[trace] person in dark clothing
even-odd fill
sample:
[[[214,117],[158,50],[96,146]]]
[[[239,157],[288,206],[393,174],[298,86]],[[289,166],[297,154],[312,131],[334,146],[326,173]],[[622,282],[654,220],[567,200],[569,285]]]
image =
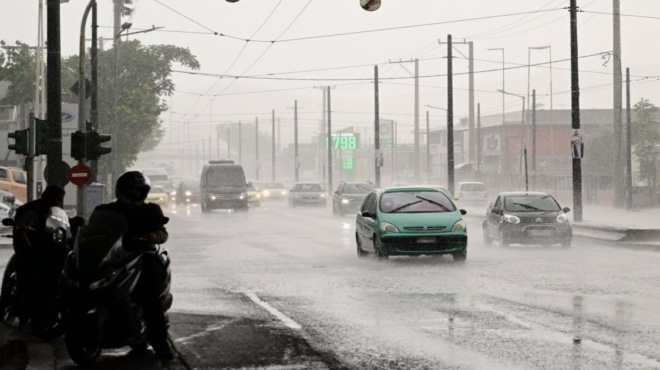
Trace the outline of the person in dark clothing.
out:
[[[47,187],[42,194],[41,198],[28,202],[18,208],[14,218],[13,233],[13,245],[17,260],[18,288],[19,295],[24,302],[26,308],[38,307],[30,300],[43,299],[46,295],[54,298],[57,288],[57,281],[63,267],[65,257],[68,251],[64,248],[53,248],[47,239],[46,231],[46,223],[49,216],[51,207],[62,207],[65,192],[62,188],[52,185]],[[31,317],[31,313],[24,311],[21,314]]]
[[[163,215],[162,209],[156,204],[144,202],[150,189],[148,181],[143,174],[137,171],[130,171],[123,174],[118,178],[115,189],[117,200],[111,203],[98,206],[95,211],[111,211],[120,213],[124,216],[127,223],[127,229],[123,238],[123,247],[129,251],[136,252],[143,252],[143,263],[141,275],[135,290],[134,299],[142,306],[150,342],[158,359],[173,359],[173,353],[167,341],[168,336],[165,312],[171,306],[172,298],[168,290],[162,289],[169,284],[171,279],[168,268],[163,262],[157,252],[157,245],[165,243],[169,237],[164,225],[170,220]]]

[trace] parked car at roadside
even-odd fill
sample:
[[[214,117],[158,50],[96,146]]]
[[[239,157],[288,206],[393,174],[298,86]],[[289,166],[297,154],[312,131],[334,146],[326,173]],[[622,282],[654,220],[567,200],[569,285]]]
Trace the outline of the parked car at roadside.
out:
[[[483,222],[483,236],[485,245],[491,245],[493,240],[498,240],[503,247],[512,244],[538,244],[545,245],[560,244],[565,247],[570,247],[572,239],[572,229],[567,214],[571,209],[567,207],[561,208],[556,199],[549,194],[542,192],[502,192],[492,199],[486,211],[486,218]]]
[[[304,183],[297,183],[289,190],[289,205],[293,207],[304,205],[319,205],[323,206],[327,204],[327,199],[324,190],[319,183]]]
[[[11,193],[19,200],[24,203],[27,202],[27,173],[20,168],[0,166],[0,189]]]
[[[467,255],[467,226],[462,217],[467,212],[457,208],[451,197],[439,189],[431,186],[409,186],[374,190],[366,197],[356,218],[356,240],[358,257],[363,257],[372,252],[378,260],[386,259],[390,256],[410,256],[451,254],[456,262],[466,261]]]
[[[333,194],[332,203],[332,213],[338,215],[343,215],[350,212],[357,212],[368,194],[376,187],[370,182],[341,182]]]

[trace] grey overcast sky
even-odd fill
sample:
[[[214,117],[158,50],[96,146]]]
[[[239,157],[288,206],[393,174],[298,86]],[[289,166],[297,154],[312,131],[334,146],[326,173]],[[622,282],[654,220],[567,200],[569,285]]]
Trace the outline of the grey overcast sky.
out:
[[[501,95],[495,91],[502,86],[502,53],[488,48],[505,48],[506,91],[523,95],[527,94],[528,48],[551,45],[553,106],[560,109],[570,109],[569,16],[566,0],[385,0],[377,12],[365,12],[359,5],[359,0],[241,0],[234,4],[221,0],[133,0],[135,9],[132,16],[123,18],[121,22],[132,22],[134,29],[165,27],[160,31],[133,35],[146,44],[171,44],[189,48],[201,63],[200,73],[215,75],[262,76],[270,74],[283,79],[230,78],[174,73],[177,93],[168,101],[172,110],[163,116],[163,127],[170,132],[164,143],[181,134],[181,127],[190,122],[191,138],[208,136],[213,125],[230,121],[254,122],[256,115],[266,127],[272,108],[281,119],[284,136],[292,127],[294,99],[298,99],[302,140],[308,140],[317,131],[322,109],[322,92],[314,86],[332,85],[333,126],[339,128],[354,126],[371,136],[374,110],[373,64],[380,67],[381,116],[399,121],[405,132],[413,129],[413,63],[389,63],[419,57],[420,83],[420,109],[423,123],[427,104],[445,108],[447,99],[446,87],[447,47],[437,43],[451,33],[455,41],[474,41],[476,102],[481,103],[483,115],[500,113],[502,109]],[[633,76],[632,99],[646,98],[660,106],[660,42],[660,0],[621,0],[623,67],[630,67]],[[610,109],[612,104],[612,61],[608,52],[612,51],[612,0],[579,0],[579,45],[580,65],[581,107]],[[38,0],[2,0],[0,19],[0,38],[12,44],[15,40],[35,43]],[[80,23],[86,0],[71,0],[61,6],[62,40],[63,55],[76,54]],[[467,53],[467,47],[458,45],[454,54],[455,116],[466,116],[468,104],[468,63],[459,52]],[[550,69],[545,65],[532,68],[530,82],[544,108],[550,108]],[[99,35],[112,39],[112,0],[99,0]],[[549,62],[548,49],[531,51],[531,63]],[[444,125],[444,111],[431,109],[431,124],[435,127]],[[507,96],[506,111],[520,110],[521,99]],[[329,37],[322,36],[403,26],[414,27]],[[238,38],[277,42],[248,42],[215,35],[212,31]]]

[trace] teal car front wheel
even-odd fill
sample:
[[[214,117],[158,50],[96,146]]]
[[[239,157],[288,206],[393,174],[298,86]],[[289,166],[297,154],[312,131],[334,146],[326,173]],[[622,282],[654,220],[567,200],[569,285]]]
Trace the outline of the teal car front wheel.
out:
[[[388,255],[383,253],[380,248],[379,245],[380,244],[377,237],[374,234],[373,241],[374,254],[377,261],[381,261],[386,260],[388,259]]]

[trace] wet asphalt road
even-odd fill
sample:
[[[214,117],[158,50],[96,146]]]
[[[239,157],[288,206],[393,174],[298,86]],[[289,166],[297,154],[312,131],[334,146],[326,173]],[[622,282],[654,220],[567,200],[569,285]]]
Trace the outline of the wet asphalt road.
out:
[[[575,239],[572,248],[531,246],[483,246],[480,213],[470,205],[468,217],[469,246],[467,263],[457,266],[450,257],[400,257],[377,263],[373,258],[357,259],[354,238],[354,216],[335,217],[328,208],[290,208],[283,202],[272,202],[244,212],[217,211],[203,215],[198,207],[166,207],[170,217],[168,248],[172,257],[174,301],[171,334],[180,357],[171,368],[395,369],[660,369],[660,252],[607,246],[594,241]],[[158,369],[158,363],[148,357],[132,358],[123,351],[106,351],[99,368],[115,368],[122,365]],[[34,340],[31,349],[44,351],[43,362],[54,349],[58,369],[71,367],[61,343],[47,345]],[[0,261],[5,262],[10,251],[1,249]]]

